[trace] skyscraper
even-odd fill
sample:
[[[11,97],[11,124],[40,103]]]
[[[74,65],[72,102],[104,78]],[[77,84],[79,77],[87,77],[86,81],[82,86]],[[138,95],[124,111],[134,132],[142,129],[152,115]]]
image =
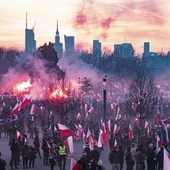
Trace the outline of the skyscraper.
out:
[[[101,57],[101,42],[98,41],[100,40],[93,40],[93,55],[97,57]]]
[[[60,43],[60,38],[58,28],[58,20],[57,23],[57,28],[55,38],[54,48],[57,53],[59,59],[60,58],[63,56],[63,45],[64,44]]]
[[[35,38],[34,33],[34,28],[32,29],[28,29],[27,26],[27,12],[26,14],[26,22],[25,37],[25,51],[28,52],[35,51],[36,49],[36,42],[34,36]]]
[[[66,56],[70,56],[74,54],[74,36],[68,36],[64,35],[65,43],[65,54]]]
[[[147,54],[150,52],[150,43],[148,42],[144,42],[144,53]]]

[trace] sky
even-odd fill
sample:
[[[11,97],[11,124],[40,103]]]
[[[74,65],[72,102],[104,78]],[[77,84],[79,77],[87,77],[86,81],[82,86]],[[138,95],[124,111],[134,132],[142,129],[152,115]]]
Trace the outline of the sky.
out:
[[[113,52],[114,44],[128,43],[132,43],[136,53],[141,53],[143,50],[143,46],[144,42],[150,42],[150,50],[155,52],[162,51],[167,52],[170,48],[170,5],[169,0],[95,0],[5,0],[0,2],[0,46],[9,48],[10,46],[24,51],[25,45],[24,41],[25,39],[26,13],[27,11],[28,24],[28,28],[34,28],[35,37],[37,44],[37,48],[47,42],[55,42],[55,36],[57,21],[58,20],[60,39],[64,46],[64,35],[69,36],[75,36],[75,45],[76,49],[92,51],[93,40],[99,40],[102,44],[103,51],[109,52]]]

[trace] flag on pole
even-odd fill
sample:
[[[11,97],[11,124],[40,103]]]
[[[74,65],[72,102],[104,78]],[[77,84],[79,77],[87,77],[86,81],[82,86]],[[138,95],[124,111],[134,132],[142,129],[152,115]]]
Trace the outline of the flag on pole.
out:
[[[73,137],[71,136],[69,137],[64,140],[64,144],[65,144],[67,150],[67,154],[73,153],[74,152],[73,143]]]
[[[32,104],[30,111],[30,115],[34,115],[37,109],[36,105],[34,104]]]
[[[119,132],[120,128],[121,127],[118,127],[115,123],[114,125],[114,129],[113,134],[114,136]]]
[[[70,165],[70,170],[80,170],[81,168],[80,164],[73,158],[71,158]]]
[[[129,132],[128,136],[130,141],[132,141],[132,140],[134,137],[131,125],[129,123]]]
[[[68,137],[71,136],[78,137],[74,132],[64,125],[59,123],[58,124],[58,128],[61,135],[62,136]]]
[[[159,136],[157,134],[156,141],[156,149],[157,153],[158,153],[163,145],[161,140]]]
[[[164,155],[163,153],[163,170],[169,170],[170,168],[170,160],[168,155],[169,155],[166,149],[164,147],[163,151]]]
[[[20,136],[21,140],[23,139],[23,135],[18,131],[17,132],[17,140]]]
[[[77,115],[77,120],[79,120],[79,122],[82,118],[81,114],[79,112]]]
[[[138,118],[135,119],[135,124],[139,125],[140,123],[140,119]]]

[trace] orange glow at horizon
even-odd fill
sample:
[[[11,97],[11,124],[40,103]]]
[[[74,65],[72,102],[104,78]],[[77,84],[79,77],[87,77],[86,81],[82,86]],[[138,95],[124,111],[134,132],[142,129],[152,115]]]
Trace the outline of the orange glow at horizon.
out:
[[[20,50],[24,50],[25,42],[24,43],[25,36],[26,18],[26,11],[28,15],[28,28],[32,29],[36,20],[36,24],[34,31],[35,35],[35,39],[37,43],[37,48],[47,42],[55,42],[56,26],[56,22],[58,19],[59,27],[60,40],[64,45],[64,35],[71,36],[75,36],[75,47],[82,48],[80,49],[91,51],[93,40],[98,39],[102,44],[102,49],[107,49],[113,52],[114,44],[120,44],[126,42],[132,44],[136,52],[143,52],[143,42],[150,42],[150,50],[156,52],[163,50],[166,52],[170,49],[170,33],[169,29],[170,25],[170,5],[169,0],[128,0],[123,0],[79,0],[76,1],[68,0],[64,3],[63,0],[23,0],[15,0],[13,1],[9,0],[1,1],[0,12],[0,23],[1,27],[0,32],[0,47],[12,47],[17,48]]]

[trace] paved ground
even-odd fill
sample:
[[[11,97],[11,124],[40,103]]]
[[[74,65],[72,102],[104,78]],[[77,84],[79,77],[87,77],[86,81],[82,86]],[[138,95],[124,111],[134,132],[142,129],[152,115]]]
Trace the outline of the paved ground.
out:
[[[11,156],[10,146],[8,145],[9,141],[9,138],[4,138],[3,134],[2,133],[2,138],[0,138],[0,150],[2,154],[2,156],[1,157],[6,160],[7,163],[6,170],[10,170],[11,169],[9,165],[10,160]],[[82,150],[83,152],[82,146],[82,142],[77,141],[75,142],[74,143],[74,153],[70,155],[67,159],[66,168],[66,170],[70,170],[70,158],[72,157],[76,159],[77,161],[82,155]],[[110,164],[108,160],[109,151],[109,147],[106,147],[106,149],[105,147],[103,152],[102,150],[101,158],[103,162],[103,164],[106,169],[107,170],[111,170],[111,168]],[[50,169],[49,165],[43,165],[43,162],[41,158],[40,160],[38,156],[35,161],[35,168],[28,168],[31,170],[50,170]],[[59,166],[57,164],[55,167],[55,170],[59,170]],[[20,169],[23,169],[21,164],[17,167]],[[30,144],[32,144],[33,140],[29,140]],[[40,137],[40,141],[42,141],[41,138],[41,134]],[[123,170],[125,170],[125,164]],[[42,155],[42,151],[41,149],[41,153]]]

